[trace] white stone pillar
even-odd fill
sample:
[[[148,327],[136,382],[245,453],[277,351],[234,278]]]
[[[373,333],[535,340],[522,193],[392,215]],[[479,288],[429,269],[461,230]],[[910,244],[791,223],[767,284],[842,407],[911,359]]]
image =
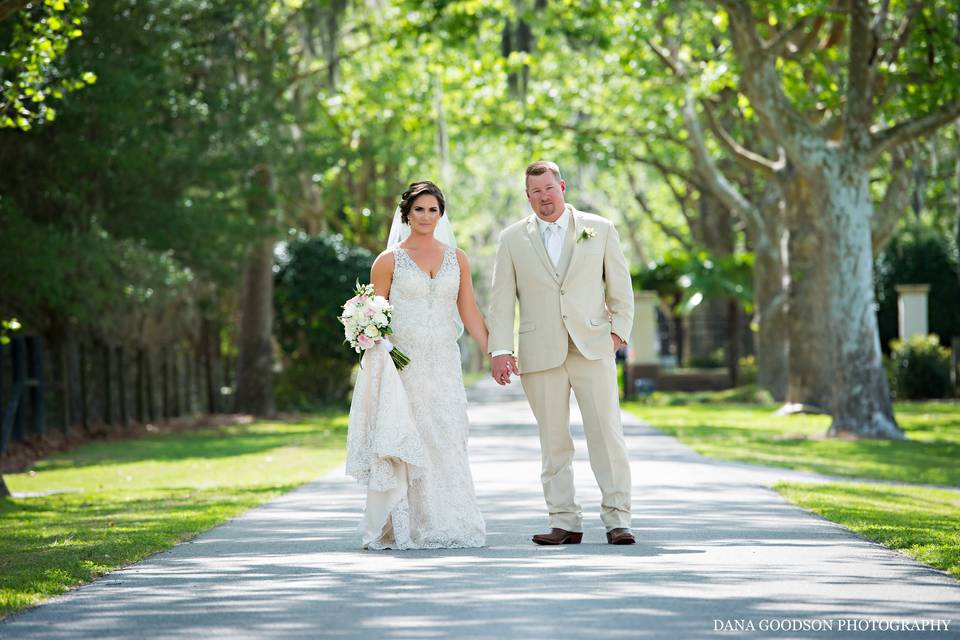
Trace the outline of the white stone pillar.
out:
[[[924,284],[904,284],[895,286],[898,296],[898,315],[899,337],[903,341],[915,335],[926,335],[928,331],[928,293],[931,286]]]
[[[657,328],[656,309],[658,305],[658,296],[656,292],[650,291],[639,291],[635,294],[635,310],[633,327],[628,350],[628,365],[657,365],[659,361],[657,350]]]

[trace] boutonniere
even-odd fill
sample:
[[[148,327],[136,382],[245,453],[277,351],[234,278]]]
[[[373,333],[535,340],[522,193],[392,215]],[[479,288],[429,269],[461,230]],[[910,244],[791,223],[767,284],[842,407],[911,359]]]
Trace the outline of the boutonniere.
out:
[[[596,234],[596,231],[591,227],[584,227],[581,231],[578,238],[578,242],[581,241],[593,238]]]

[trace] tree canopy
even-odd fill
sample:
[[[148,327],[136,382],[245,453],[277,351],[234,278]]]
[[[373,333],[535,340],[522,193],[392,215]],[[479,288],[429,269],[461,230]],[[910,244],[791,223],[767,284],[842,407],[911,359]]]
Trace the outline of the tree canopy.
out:
[[[164,317],[165,335],[176,336],[198,315],[234,326],[251,260],[291,234],[331,234],[374,253],[382,249],[399,195],[410,181],[431,178],[444,187],[461,244],[471,253],[481,296],[499,229],[528,212],[523,192],[523,167],[534,158],[554,158],[564,170],[570,200],[579,207],[609,216],[619,225],[628,257],[640,269],[681,270],[704,296],[736,300],[754,319],[760,351],[766,386],[789,386],[784,345],[788,340],[867,345],[877,327],[854,331],[848,319],[873,304],[873,278],[856,267],[855,296],[836,296],[841,281],[820,269],[845,257],[866,267],[908,225],[930,227],[954,253],[960,232],[956,117],[960,114],[960,47],[954,34],[959,10],[950,2],[835,0],[761,3],[743,0],[652,2],[542,0],[354,3],[348,0],[136,1],[89,3],[80,0],[0,1],[0,167],[0,274],[0,318],[17,317],[29,331],[76,325],[98,335],[143,337],[144,318]],[[812,328],[816,319],[799,315],[818,296],[832,301],[832,319],[809,335],[788,335],[786,310]],[[841,370],[865,371],[870,349],[839,363]],[[883,385],[875,362],[869,376],[883,414]]]

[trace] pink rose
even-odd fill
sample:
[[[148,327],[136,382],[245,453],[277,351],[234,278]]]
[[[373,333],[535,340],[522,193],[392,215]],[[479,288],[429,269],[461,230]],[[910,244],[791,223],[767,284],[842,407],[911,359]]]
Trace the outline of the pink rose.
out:
[[[364,334],[360,334],[357,338],[358,342],[363,349],[368,349],[372,347],[375,343],[373,339],[369,337]]]

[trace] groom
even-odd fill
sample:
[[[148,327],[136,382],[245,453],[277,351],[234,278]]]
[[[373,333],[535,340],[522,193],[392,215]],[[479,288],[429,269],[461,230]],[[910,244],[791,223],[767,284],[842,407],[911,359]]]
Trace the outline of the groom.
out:
[[[556,163],[538,160],[526,168],[526,194],[534,214],[510,226],[500,235],[491,292],[489,349],[492,357],[492,376],[500,385],[509,384],[512,374],[521,375],[522,386],[538,423],[542,456],[542,481],[552,532],[532,536],[539,545],[580,544],[582,537],[582,509],[575,499],[572,466],[574,447],[569,424],[569,401],[572,388],[582,413],[590,463],[602,493],[602,516],[609,544],[633,544],[635,540],[630,530],[631,506],[631,474],[620,417],[615,351],[629,339],[634,313],[631,279],[613,223],[599,216],[578,211],[564,201],[566,187]],[[513,355],[514,309],[520,300],[519,367]]]

